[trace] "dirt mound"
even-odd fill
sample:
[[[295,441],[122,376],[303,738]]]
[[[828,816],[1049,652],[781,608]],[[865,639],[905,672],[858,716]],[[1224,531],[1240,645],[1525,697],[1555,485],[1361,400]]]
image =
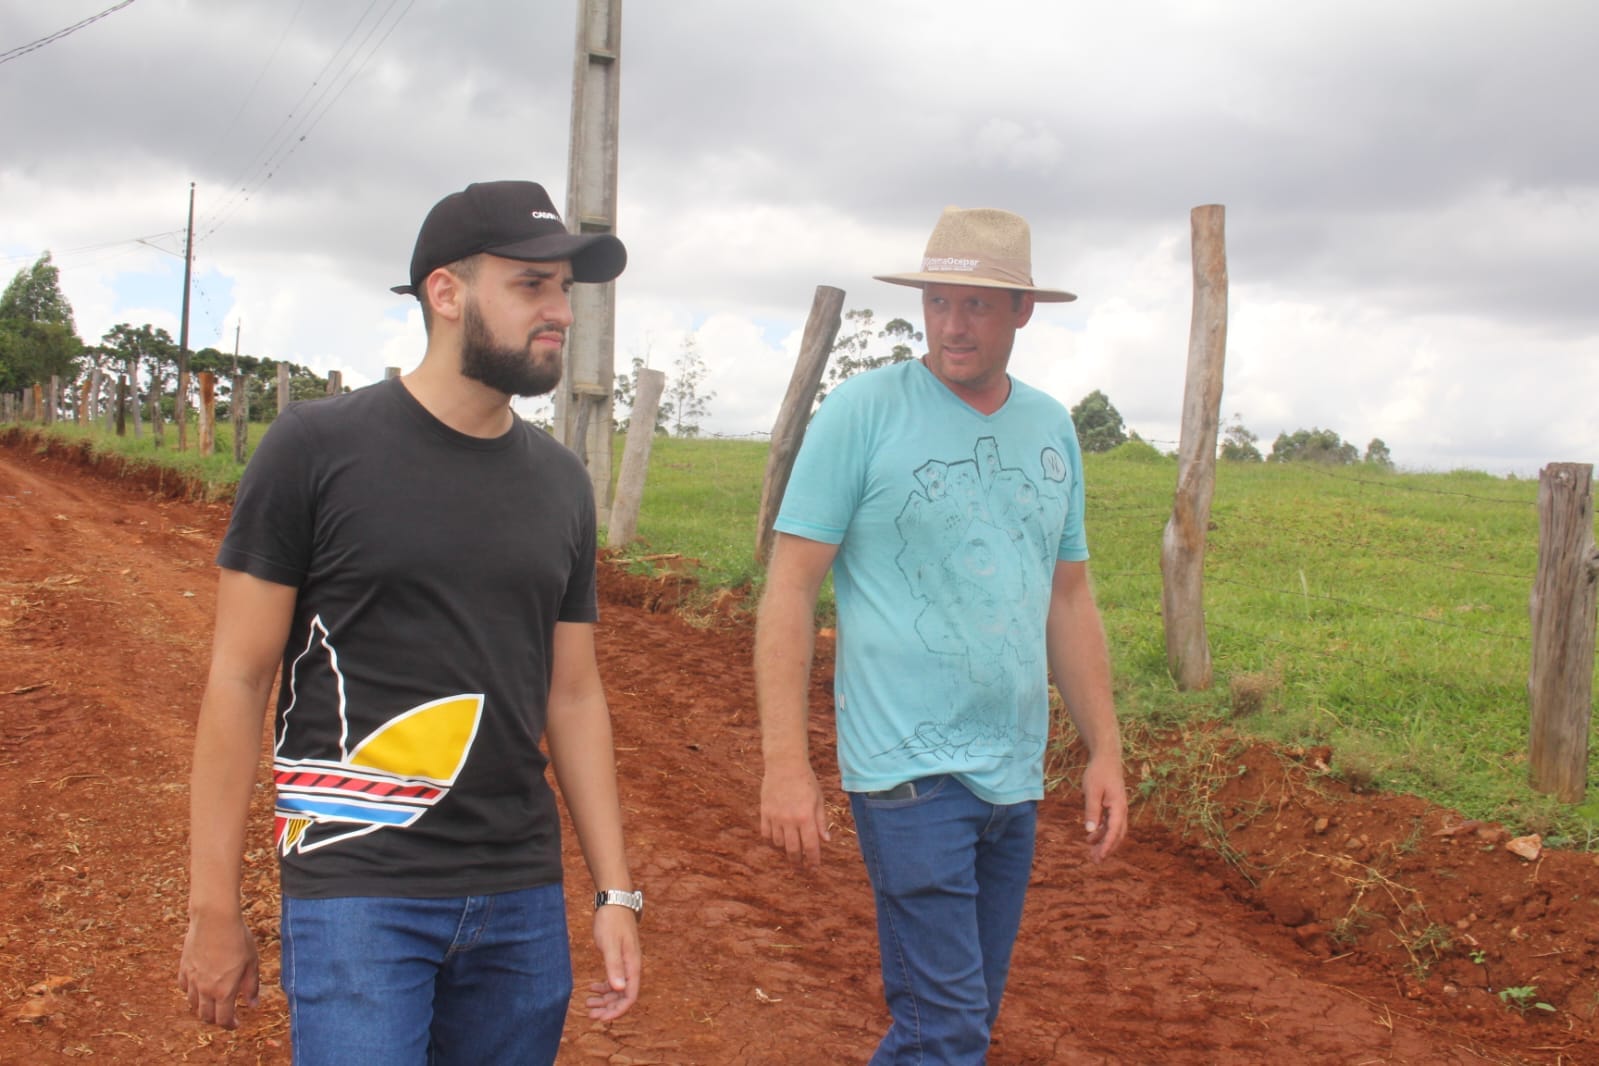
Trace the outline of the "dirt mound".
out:
[[[1068,781],[1045,801],[1032,892],[992,1059],[993,1063],[1599,1063],[1599,866],[1592,854],[1510,851],[1508,835],[1406,797],[1357,791],[1336,776],[1336,751],[1277,751],[1216,732],[1194,731],[1140,744],[1129,764],[1134,823],[1130,845],[1101,868],[1085,862],[1069,751],[1051,769]],[[0,1064],[78,1061],[288,1063],[286,1017],[276,983],[276,877],[269,845],[270,799],[264,765],[245,889],[265,962],[263,1000],[236,1033],[209,1030],[190,1020],[174,980],[186,900],[187,764],[214,612],[214,555],[228,509],[168,477],[99,477],[81,447],[38,444],[9,430],[0,435],[0,834],[8,875],[0,881]],[[797,873],[758,837],[759,741],[753,705],[748,616],[734,609],[678,615],[688,579],[638,576],[608,563],[602,573],[601,663],[613,709],[632,864],[647,897],[645,993],[634,1013],[605,1027],[572,1014],[561,1063],[809,1064],[865,1061],[885,1023],[873,945],[871,900],[832,763],[829,649],[824,641],[812,690],[814,758],[826,774],[835,833],[820,872]],[[596,976],[582,861],[569,855],[567,871],[578,981]]]

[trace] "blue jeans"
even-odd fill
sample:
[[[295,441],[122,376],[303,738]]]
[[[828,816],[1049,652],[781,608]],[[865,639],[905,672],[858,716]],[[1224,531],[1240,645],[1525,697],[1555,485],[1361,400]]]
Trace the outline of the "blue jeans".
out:
[[[870,1061],[872,1066],[983,1064],[986,1059],[991,1029],[999,1011],[1035,851],[1036,802],[997,806],[977,798],[954,777],[938,776],[915,781],[915,796],[888,799],[882,792],[849,794],[861,850],[874,889],[883,980],[892,1023]]]
[[[476,1066],[485,1063],[547,1066],[555,1060],[573,987],[561,884],[499,894],[441,899],[368,898],[282,899],[282,985],[289,1001],[294,1066],[403,1064],[407,1066]]]

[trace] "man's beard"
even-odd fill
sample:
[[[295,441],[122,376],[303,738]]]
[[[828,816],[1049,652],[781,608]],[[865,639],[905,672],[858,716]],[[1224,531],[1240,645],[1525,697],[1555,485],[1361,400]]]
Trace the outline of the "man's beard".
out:
[[[507,395],[523,397],[535,397],[550,393],[561,380],[562,368],[558,352],[549,358],[541,358],[533,352],[533,340],[542,334],[565,335],[558,329],[534,330],[523,347],[505,346],[497,343],[478,310],[475,300],[469,300],[464,308],[461,372],[466,377]]]

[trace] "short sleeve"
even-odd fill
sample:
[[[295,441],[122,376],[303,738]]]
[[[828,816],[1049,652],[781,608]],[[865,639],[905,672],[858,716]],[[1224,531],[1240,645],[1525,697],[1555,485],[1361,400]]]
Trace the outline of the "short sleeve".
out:
[[[216,560],[220,567],[240,571],[273,583],[301,587],[310,568],[314,522],[311,460],[314,453],[309,429],[292,407],[274,422],[253,454],[238,484],[230,522]]]
[[[845,389],[858,379],[850,379],[824,400],[807,429],[788,482],[774,527],[777,531],[828,544],[840,544],[860,503],[866,479],[865,463],[870,454],[856,401],[857,389]]]

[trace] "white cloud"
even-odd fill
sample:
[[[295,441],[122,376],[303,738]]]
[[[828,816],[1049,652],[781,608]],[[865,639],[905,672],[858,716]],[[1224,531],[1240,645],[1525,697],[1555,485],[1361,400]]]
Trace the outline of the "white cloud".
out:
[[[785,8],[680,0],[628,6],[623,22],[619,227],[631,257],[617,290],[618,370],[645,350],[663,370],[692,332],[716,395],[706,430],[741,434],[770,428],[816,285],[844,288],[847,306],[920,321],[914,293],[871,281],[870,274],[912,267],[945,204],[1009,206],[1033,220],[1036,277],[1080,293],[1078,304],[1043,308],[1019,338],[1015,371],[1071,404],[1098,387],[1146,438],[1176,440],[1190,309],[1188,211],[1199,203],[1226,204],[1232,305],[1223,416],[1238,412],[1262,438],[1318,424],[1361,446],[1380,435],[1402,466],[1532,471],[1546,461],[1599,459],[1591,407],[1599,329],[1599,150],[1577,102],[1599,98],[1599,6],[1576,0],[1470,10],[1444,0],[1285,7],[1260,0],[1151,1],[1091,6],[996,0],[982,11],[942,0],[825,1]],[[86,338],[133,317],[178,332],[176,270],[189,181],[198,183],[197,269],[208,283],[192,317],[193,345],[228,347],[241,318],[243,349],[375,381],[385,366],[413,367],[423,347],[415,304],[386,290],[401,279],[422,213],[443,194],[481,177],[533,176],[564,205],[575,4],[342,5],[147,0],[0,68],[0,118],[9,139],[0,166],[0,253],[12,270],[51,248]],[[71,20],[47,4],[10,12],[17,42],[39,38]]]

